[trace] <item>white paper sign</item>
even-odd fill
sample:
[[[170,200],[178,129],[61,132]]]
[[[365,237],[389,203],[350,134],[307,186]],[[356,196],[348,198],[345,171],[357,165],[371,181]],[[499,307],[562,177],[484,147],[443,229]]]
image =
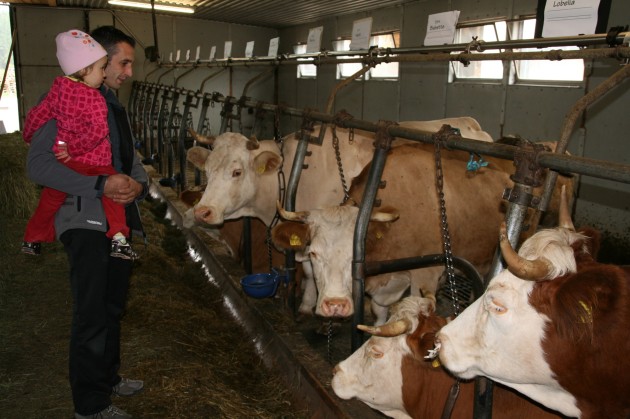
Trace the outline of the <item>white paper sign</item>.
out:
[[[445,12],[429,15],[428,19],[427,30],[424,42],[424,46],[437,45],[452,44],[455,36],[457,22],[461,11],[453,11]]]
[[[186,53],[186,61],[187,63],[190,59],[190,50],[187,50]]]
[[[214,60],[216,55],[216,46],[212,46],[210,52],[209,60]]]
[[[547,0],[545,8],[542,37],[570,36],[584,34],[591,34],[595,33],[597,22],[598,9],[600,0]]]
[[[224,45],[224,58],[229,58],[231,57],[232,41],[226,41]]]
[[[176,55],[175,62],[179,62],[181,53],[181,50],[177,50],[176,53]]]
[[[277,56],[278,55],[279,41],[279,37],[277,37],[271,39],[269,45],[268,56],[273,57]]]
[[[308,53],[319,52],[321,49],[321,39],[323,31],[323,26],[319,26],[321,27],[311,28],[309,31],[307,43],[307,47],[306,52]]]
[[[250,58],[254,56],[253,55],[255,41],[250,41],[246,43],[245,56],[246,58]]]
[[[369,47],[373,17],[363,19],[357,20],[353,22],[352,39],[351,38],[350,50],[355,50],[368,49]]]
[[[173,54],[171,51],[169,54],[169,62],[173,62]]]
[[[200,46],[197,46],[196,49],[195,61],[198,61],[200,58]]]

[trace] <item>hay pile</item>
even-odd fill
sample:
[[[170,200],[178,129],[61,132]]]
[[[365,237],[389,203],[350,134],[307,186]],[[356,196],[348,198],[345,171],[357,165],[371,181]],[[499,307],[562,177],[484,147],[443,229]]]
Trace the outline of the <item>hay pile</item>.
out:
[[[115,398],[114,403],[138,418],[309,418],[308,412],[300,409],[278,377],[267,371],[255,352],[252,344],[225,310],[218,289],[209,286],[200,265],[188,258],[185,237],[164,218],[165,204],[147,199],[141,207],[149,244],[135,246],[143,258],[135,265],[127,313],[123,322],[122,375],[145,380],[145,392],[130,398]],[[24,228],[38,197],[38,188],[24,177],[24,162],[27,149],[18,134],[0,136],[0,157],[4,161],[0,191],[3,240],[0,244],[0,325],[3,343],[0,347],[0,410],[6,418],[70,418],[73,410],[67,377],[67,352],[70,324],[71,299],[68,283],[68,267],[63,247],[58,243],[44,245],[42,257],[22,255],[19,250]]]

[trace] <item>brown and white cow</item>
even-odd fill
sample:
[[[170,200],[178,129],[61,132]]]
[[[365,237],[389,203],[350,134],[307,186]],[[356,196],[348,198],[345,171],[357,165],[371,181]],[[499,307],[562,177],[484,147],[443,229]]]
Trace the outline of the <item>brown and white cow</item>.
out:
[[[291,170],[298,142],[293,134],[285,136],[282,153],[274,141],[253,142],[238,133],[225,133],[212,140],[213,150],[203,147],[193,147],[187,151],[187,159],[205,173],[207,178],[206,190],[194,209],[195,218],[199,221],[214,225],[221,224],[223,220],[249,216],[258,218],[269,226],[276,214],[276,202],[279,198],[278,170],[282,167],[286,174]],[[344,196],[335,152],[332,146],[332,133],[328,128],[322,146],[310,146],[311,155],[304,160],[308,168],[302,172],[297,190],[296,209],[308,209],[339,204]],[[374,151],[373,144],[374,134],[354,129],[354,140],[350,142],[348,129],[336,128],[345,178],[350,182],[371,161]],[[459,129],[463,137],[485,141],[492,141],[490,135],[483,131],[475,119],[467,117],[428,121],[401,122],[400,126],[436,133],[445,123]],[[311,314],[317,298],[317,290],[312,280],[308,280],[309,267],[307,263],[304,267],[306,274],[304,292],[299,310],[302,313]],[[316,137],[320,131],[317,127],[312,134]],[[207,137],[198,137],[203,142],[208,142]]]
[[[569,416],[586,419],[605,418],[630,418],[630,288],[630,268],[597,263],[595,258],[600,237],[592,230],[575,231],[569,216],[562,218],[559,228],[540,231],[524,242],[517,255],[512,249],[502,228],[501,249],[509,267],[491,280],[485,293],[439,333],[436,342],[442,364],[459,377],[466,378],[482,375],[511,387],[546,406]]]
[[[435,188],[435,159],[432,146],[405,143],[392,148],[385,164],[382,179],[386,181],[386,187],[379,190],[377,196],[384,205],[394,206],[399,216],[398,220],[368,231],[365,261],[377,261],[442,253],[440,208]],[[489,165],[474,175],[467,174],[466,164],[469,159],[468,153],[442,150],[443,183],[453,255],[469,260],[483,276],[488,272],[497,246],[496,228],[504,217],[502,194],[505,188],[513,185],[510,176],[512,163],[497,159],[488,158]],[[354,229],[359,209],[351,207],[328,208],[290,213],[284,212],[284,219],[303,222],[305,226],[297,226],[293,223],[284,223],[275,227],[272,233],[276,246],[304,251],[310,258],[319,294],[316,306],[316,315],[346,317],[354,313],[351,275]],[[411,295],[419,295],[419,289],[435,294],[442,267],[427,268],[368,277],[365,286],[366,291],[372,298],[372,309],[377,318],[376,324],[382,324],[386,318],[388,305],[398,300],[411,284]],[[350,193],[355,202],[360,202],[367,181],[368,167],[354,180]]]
[[[438,364],[425,359],[428,350],[432,348],[435,335],[447,320],[434,314],[436,299],[411,296],[404,299],[393,308],[388,324],[377,328],[360,326],[364,330],[375,334],[350,356],[335,367],[331,384],[336,395],[343,399],[356,398],[389,416],[397,418],[437,419],[443,417],[442,413],[455,380]],[[520,396],[512,390],[496,385],[493,400],[493,419],[559,419],[558,415],[551,413]],[[469,419],[473,417],[474,382],[461,382],[459,394],[451,412],[451,419]]]

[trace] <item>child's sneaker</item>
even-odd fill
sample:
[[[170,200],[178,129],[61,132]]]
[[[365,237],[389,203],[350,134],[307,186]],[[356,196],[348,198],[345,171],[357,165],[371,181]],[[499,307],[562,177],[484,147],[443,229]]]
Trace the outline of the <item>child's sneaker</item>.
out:
[[[113,257],[125,259],[130,260],[135,260],[139,259],[139,255],[132,249],[130,244],[125,240],[119,240],[113,239],[111,245],[111,249],[110,256]]]
[[[22,244],[21,251],[26,254],[35,255],[40,255],[41,253],[41,243],[37,242],[28,242],[24,241]]]

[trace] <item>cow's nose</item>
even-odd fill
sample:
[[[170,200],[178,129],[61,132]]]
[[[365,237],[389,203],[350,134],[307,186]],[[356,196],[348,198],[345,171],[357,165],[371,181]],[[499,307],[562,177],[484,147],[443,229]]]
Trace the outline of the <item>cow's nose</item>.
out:
[[[340,370],[339,364],[336,364],[334,368],[333,369],[332,374],[333,376],[337,374]]]
[[[207,221],[213,216],[213,212],[211,208],[207,207],[200,207],[196,209],[195,208],[194,214],[196,219],[200,221]]]
[[[328,299],[323,302],[322,307],[324,315],[331,317],[333,316],[346,317],[350,315],[351,305],[348,299],[342,298],[331,298],[333,299]]]

